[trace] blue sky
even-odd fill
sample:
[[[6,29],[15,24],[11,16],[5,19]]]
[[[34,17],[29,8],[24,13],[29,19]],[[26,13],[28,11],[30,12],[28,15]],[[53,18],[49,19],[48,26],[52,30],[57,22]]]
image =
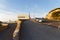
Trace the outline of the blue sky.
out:
[[[48,13],[49,11],[55,8],[56,8],[60,7],[60,0],[0,0],[0,16],[1,14],[0,18],[3,19],[7,20],[8,19],[8,21],[10,17],[12,21],[13,19],[16,20],[14,18],[20,13],[29,13],[30,12],[31,17],[45,17]],[[9,17],[7,17],[8,16],[9,14]],[[6,16],[7,18],[5,19]],[[5,16],[3,15],[7,15]],[[3,18],[1,18],[2,16]]]

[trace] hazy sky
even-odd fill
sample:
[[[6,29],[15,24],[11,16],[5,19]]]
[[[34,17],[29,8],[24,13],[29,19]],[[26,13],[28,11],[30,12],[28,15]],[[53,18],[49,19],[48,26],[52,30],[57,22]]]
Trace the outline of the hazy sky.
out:
[[[31,17],[45,17],[46,15],[46,13],[47,15],[49,11],[55,8],[56,8],[60,7],[60,0],[0,0],[0,20],[3,20],[1,19],[6,20],[10,20],[8,19],[13,20],[15,20],[16,19],[18,14],[21,13],[29,13],[30,12]]]

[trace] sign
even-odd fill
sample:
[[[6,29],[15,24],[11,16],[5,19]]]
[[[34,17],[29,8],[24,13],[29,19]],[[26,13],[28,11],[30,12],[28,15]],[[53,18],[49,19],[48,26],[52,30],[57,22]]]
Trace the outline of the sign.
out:
[[[28,14],[19,14],[18,17],[18,19],[25,20],[23,19],[27,20],[25,19],[30,19],[30,15]]]

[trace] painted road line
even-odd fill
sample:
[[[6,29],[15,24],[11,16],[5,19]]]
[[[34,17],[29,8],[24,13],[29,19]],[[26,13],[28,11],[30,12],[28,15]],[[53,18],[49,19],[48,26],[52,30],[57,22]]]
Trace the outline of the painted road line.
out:
[[[19,34],[18,34],[21,27],[21,25],[22,21],[17,21],[17,26],[13,34],[13,39],[15,40],[19,40]]]

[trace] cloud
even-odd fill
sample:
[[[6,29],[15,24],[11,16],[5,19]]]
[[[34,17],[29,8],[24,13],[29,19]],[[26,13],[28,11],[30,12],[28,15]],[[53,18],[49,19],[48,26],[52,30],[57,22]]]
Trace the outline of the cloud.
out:
[[[17,14],[14,13],[16,12],[12,12],[0,9],[0,21],[7,21],[12,20],[13,21],[17,20]]]
[[[13,21],[17,20],[17,14],[18,12],[11,11],[8,9],[6,8],[9,7],[2,2],[6,2],[6,0],[1,1],[1,0],[0,1],[0,21],[7,21],[12,20]]]
[[[20,12],[20,11],[15,9],[11,9],[10,5],[9,7],[7,3],[6,5],[7,1],[5,0],[1,0],[3,1],[0,0],[0,17],[0,21],[7,21],[12,20],[16,20],[19,13],[27,13],[26,11],[24,12],[23,10],[25,9],[19,9],[22,10],[22,12]],[[30,11],[30,16],[33,17],[43,17],[47,14],[46,13],[39,5],[35,4],[31,6],[27,6],[26,10],[29,11]]]

